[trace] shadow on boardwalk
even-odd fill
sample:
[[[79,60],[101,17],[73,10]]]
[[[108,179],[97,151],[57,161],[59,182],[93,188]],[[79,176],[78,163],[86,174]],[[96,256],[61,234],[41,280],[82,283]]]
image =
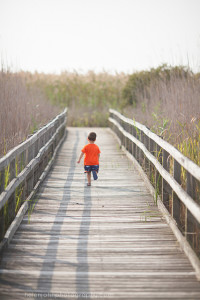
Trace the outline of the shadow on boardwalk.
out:
[[[34,296],[25,297],[25,293],[36,293],[35,299],[42,298],[50,299],[54,298],[59,299],[175,299],[200,299],[200,285],[195,276],[195,272],[187,258],[180,248],[171,230],[163,218],[141,178],[134,169],[128,167],[130,163],[124,154],[117,149],[115,141],[110,133],[105,129],[97,129],[98,143],[102,152],[99,179],[90,189],[83,182],[83,168],[75,163],[79,152],[85,141],[87,129],[81,128],[69,128],[69,134],[58,155],[54,165],[38,193],[38,201],[29,224],[26,215],[9,246],[4,253],[0,267],[0,300],[17,300],[34,299]],[[112,164],[118,164],[117,172]],[[52,293],[52,297],[46,297],[47,293]]]
[[[55,220],[54,224],[50,232],[47,232],[50,236],[49,244],[47,248],[40,274],[38,281],[37,288],[35,292],[44,293],[51,290],[52,280],[55,262],[56,262],[57,252],[59,245],[59,236],[62,237],[61,232],[62,226],[66,217],[67,213],[67,207],[71,200],[71,190],[70,188],[73,181],[74,173],[77,156],[77,148],[79,140],[79,134],[77,131],[76,136],[76,140],[73,149],[73,154],[71,160],[70,166],[67,177],[65,182],[64,189],[67,187],[70,191],[68,193],[63,195]],[[70,265],[76,268],[76,288],[77,298],[82,295],[89,295],[90,293],[88,275],[89,268],[87,258],[88,236],[90,224],[90,218],[91,198],[90,189],[85,185],[84,192],[84,206],[78,239],[77,248],[77,263],[72,263],[64,259],[62,260],[62,264],[66,265]],[[48,271],[48,281],[45,280],[45,285],[44,283],[44,279],[43,277],[46,271]],[[45,257],[49,258],[50,256],[52,259],[52,264],[45,260]],[[56,231],[57,240],[54,235]],[[52,251],[52,241],[54,246]],[[83,271],[85,275],[80,275]],[[87,222],[84,221],[87,216]],[[43,291],[45,286],[45,292]],[[71,240],[73,237],[70,237]]]

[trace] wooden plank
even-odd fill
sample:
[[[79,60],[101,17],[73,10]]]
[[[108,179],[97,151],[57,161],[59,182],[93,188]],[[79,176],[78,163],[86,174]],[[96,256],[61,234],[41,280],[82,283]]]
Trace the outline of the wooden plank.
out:
[[[1,209],[0,214],[0,220],[2,236],[1,235],[2,241],[0,244],[0,254],[4,248],[7,247],[14,234],[16,231],[22,220],[24,215],[26,212],[28,208],[28,203],[33,196],[37,191],[39,187],[41,182],[44,180],[54,161],[56,155],[60,146],[64,140],[66,136],[66,132],[54,150],[53,156],[52,157],[44,171],[42,170],[43,173],[41,175],[38,182],[37,183],[29,196],[26,200],[26,201],[19,210],[14,220],[11,224],[6,232],[5,236],[3,236],[4,232],[4,223],[5,225],[4,218],[4,213],[3,209]]]
[[[163,215],[173,232],[181,246],[181,247],[186,255],[189,259],[193,267],[196,271],[196,275],[198,279],[199,281],[200,279],[200,263],[199,259],[187,241],[178,228],[175,221],[170,214],[167,209],[163,204],[159,196],[158,199],[158,206]],[[135,167],[139,172],[145,183],[148,189],[153,197],[155,196],[155,191],[153,187],[150,183],[147,176],[144,172],[143,170],[134,157],[125,151],[122,146],[122,149],[126,154],[128,158],[132,161]]]
[[[168,183],[177,195],[179,198],[196,219],[199,223],[200,221],[200,207],[183,189],[169,173],[164,169],[153,155],[149,153],[149,152],[143,144],[124,130],[115,120],[109,120],[112,122],[116,122],[116,126],[118,126],[125,136],[127,136],[143,151],[146,156],[152,163],[156,168],[161,175]]]
[[[0,194],[0,209],[4,206],[7,201],[14,192],[17,187],[23,182],[39,163],[43,155],[48,149],[53,142],[57,134],[62,127],[64,125],[61,125],[57,130],[53,136],[48,142],[45,146],[42,147],[36,157],[30,161],[30,162],[17,177],[10,182],[5,191]],[[31,175],[31,182],[30,189],[28,190],[29,194],[30,192],[33,188],[33,179]]]
[[[142,179],[133,168],[131,163],[117,146],[112,136],[106,129],[95,128],[91,129],[97,132],[97,143],[102,151],[101,156],[99,177],[98,181],[92,181],[92,186],[87,188],[82,166],[75,163],[86,140],[90,128],[68,128],[68,137],[55,159],[55,164],[50,171],[35,197],[35,210],[31,213],[27,213],[2,257],[0,265],[0,298],[5,299],[20,299],[40,297],[64,299],[80,298],[103,299],[200,299],[200,284],[195,277],[196,273],[174,237],[172,232],[155,204]]]

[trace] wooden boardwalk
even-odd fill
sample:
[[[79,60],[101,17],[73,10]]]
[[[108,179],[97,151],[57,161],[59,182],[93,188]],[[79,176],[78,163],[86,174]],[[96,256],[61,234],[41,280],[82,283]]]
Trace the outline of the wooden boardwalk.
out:
[[[58,154],[54,165],[40,189],[35,199],[36,204],[33,212],[26,215],[11,242],[8,249],[3,253],[0,266],[0,299],[82,299],[200,299],[200,284],[195,277],[195,273],[188,259],[181,250],[171,230],[155,205],[151,196],[141,178],[131,163],[120,149],[112,135],[108,129],[94,129],[97,133],[97,142],[102,152],[100,162],[100,171],[98,181],[92,183],[92,187],[87,187],[82,164],[77,165],[76,161],[85,142],[90,128],[69,128],[67,138]]]

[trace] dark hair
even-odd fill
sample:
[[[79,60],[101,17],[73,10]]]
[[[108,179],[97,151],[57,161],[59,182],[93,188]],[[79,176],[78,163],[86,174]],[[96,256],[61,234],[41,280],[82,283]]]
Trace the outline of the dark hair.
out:
[[[91,132],[88,136],[88,139],[91,141],[95,141],[96,139],[96,133],[95,132]]]

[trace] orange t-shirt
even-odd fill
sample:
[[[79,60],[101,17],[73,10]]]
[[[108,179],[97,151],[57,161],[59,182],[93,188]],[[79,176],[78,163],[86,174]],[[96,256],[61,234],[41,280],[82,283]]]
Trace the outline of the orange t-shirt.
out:
[[[99,147],[95,144],[87,144],[86,147],[85,145],[81,151],[85,154],[84,163],[84,165],[98,165],[99,163],[99,155],[100,151]]]

